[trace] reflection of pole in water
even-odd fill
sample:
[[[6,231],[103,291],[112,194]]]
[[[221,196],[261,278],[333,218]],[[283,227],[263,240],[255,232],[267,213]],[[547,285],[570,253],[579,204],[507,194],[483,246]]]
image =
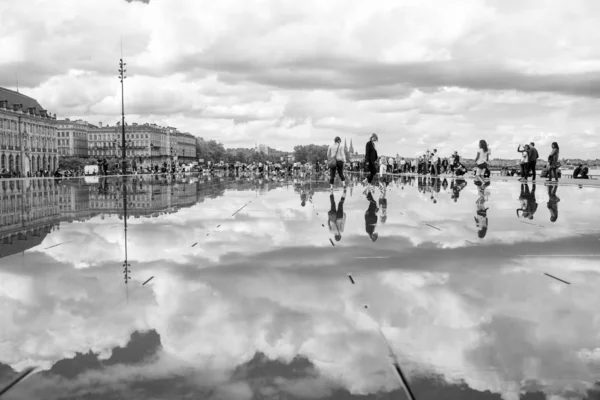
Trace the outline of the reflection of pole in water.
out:
[[[124,279],[126,287],[126,297],[128,303],[129,297],[128,286],[128,282],[130,278],[130,271],[129,269],[130,265],[128,262],[128,248],[127,225],[128,214],[127,201],[127,180],[126,176],[122,176],[122,185],[123,207],[124,233],[125,260],[123,266]]]

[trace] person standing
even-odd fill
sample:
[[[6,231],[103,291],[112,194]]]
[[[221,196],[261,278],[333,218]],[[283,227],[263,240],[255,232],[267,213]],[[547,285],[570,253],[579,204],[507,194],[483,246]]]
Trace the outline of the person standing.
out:
[[[336,169],[345,189],[346,185],[344,174],[343,171],[345,161],[345,153],[341,147],[341,137],[336,137],[333,144],[330,145],[328,149],[328,154],[327,154],[330,172],[330,190],[333,190],[333,184],[334,184]]]
[[[479,140],[479,148],[476,157],[475,161],[477,168],[476,174],[479,181],[483,183],[484,181],[484,175],[487,168],[488,163],[491,152],[485,140]]]
[[[539,153],[538,153],[534,142],[530,142],[530,148],[528,152],[528,175],[530,174],[532,176],[532,180],[535,181],[536,179],[536,164],[539,157]]]
[[[440,159],[438,154],[437,153],[437,149],[434,149],[432,154],[431,155],[431,171],[430,171],[433,175],[438,176],[439,174],[439,167]]]
[[[365,162],[368,173],[369,173],[366,179],[367,182],[371,187],[373,179],[377,173],[377,168],[376,164],[378,159],[378,155],[376,147],[376,143],[378,142],[378,138],[377,134],[373,133],[370,138],[366,145],[365,158]]]
[[[521,153],[521,159],[520,163],[521,171],[521,176],[520,181],[526,181],[528,176],[529,166],[529,156],[530,146],[527,144],[523,145],[519,145],[517,151]]]
[[[380,165],[379,170],[379,174],[380,179],[386,174],[387,170],[387,158],[384,156],[382,156],[379,162]]]
[[[559,156],[559,147],[557,142],[553,142],[551,146],[552,150],[548,158],[549,168],[549,179],[545,182],[551,182],[553,175],[557,183],[558,181],[558,168],[560,167]]]

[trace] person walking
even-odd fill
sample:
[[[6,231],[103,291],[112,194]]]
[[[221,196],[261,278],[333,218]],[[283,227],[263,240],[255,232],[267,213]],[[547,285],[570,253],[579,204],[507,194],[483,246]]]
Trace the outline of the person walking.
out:
[[[335,178],[335,174],[337,170],[337,172],[342,182],[344,189],[346,185],[345,179],[343,171],[345,160],[345,153],[341,147],[341,139],[339,136],[335,138],[334,143],[329,146],[328,151],[328,161],[330,173],[330,190],[333,190],[333,186]]]
[[[558,181],[558,169],[561,165],[559,161],[559,147],[557,142],[553,142],[551,146],[552,150],[548,158],[549,168],[548,180],[545,182],[552,182],[553,175],[557,183]]]
[[[365,162],[368,173],[369,173],[366,179],[367,182],[371,187],[373,179],[377,173],[377,165],[378,155],[376,147],[376,143],[378,142],[378,138],[377,134],[373,133],[370,138],[366,145],[365,158]]]
[[[539,153],[538,153],[534,142],[530,142],[530,148],[528,152],[528,175],[532,175],[532,180],[535,181],[536,179],[536,165],[537,161],[539,158]]]
[[[484,175],[486,171],[488,164],[489,159],[491,152],[485,140],[479,140],[479,148],[476,157],[475,161],[477,168],[476,174],[479,181],[483,183],[484,181]]]

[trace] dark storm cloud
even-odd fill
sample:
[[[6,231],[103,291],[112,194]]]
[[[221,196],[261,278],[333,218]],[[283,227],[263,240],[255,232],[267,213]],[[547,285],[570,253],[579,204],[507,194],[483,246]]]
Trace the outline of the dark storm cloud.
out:
[[[276,65],[260,64],[250,60],[235,59],[212,53],[210,49],[205,53],[185,57],[173,62],[168,68],[174,72],[186,73],[191,77],[195,77],[198,72],[213,71],[225,82],[233,84],[251,82],[284,89],[297,90],[350,90],[353,98],[386,98],[402,96],[415,87],[427,92],[440,87],[459,87],[476,90],[516,90],[526,92],[548,92],[588,97],[600,97],[600,77],[597,73],[527,74],[509,68],[499,63],[469,63],[459,60],[432,62],[420,62],[396,64],[388,64],[339,58],[301,59]]]
[[[149,359],[136,355],[133,359],[129,356],[120,356],[121,352],[127,351],[132,354],[139,352],[156,356],[160,346],[160,337],[153,331],[145,333],[134,332],[130,341],[124,349],[117,348],[113,349],[113,356],[107,361],[101,361],[96,354],[78,355],[74,358],[61,360],[49,371],[33,375],[26,385],[17,386],[11,393],[14,399],[24,399],[28,396],[45,394],[45,398],[75,399],[84,396],[89,399],[102,399],[110,395],[121,396],[126,392],[128,398],[139,399],[153,399],[169,395],[184,398],[193,392],[197,397],[202,391],[208,399],[218,398],[219,386],[224,387],[223,383],[212,384],[207,381],[199,385],[191,375],[155,374],[150,372],[152,368],[138,370],[146,375],[139,375],[134,378],[128,374],[117,378],[119,370],[110,367],[130,369]],[[254,394],[260,394],[261,398],[286,398],[296,400],[309,397],[316,399],[325,398],[334,400],[351,399],[373,400],[383,398],[404,398],[403,390],[399,388],[389,392],[363,395],[354,395],[338,384],[320,375],[314,364],[306,357],[298,355],[288,363],[270,359],[262,353],[257,353],[247,362],[236,366],[231,375],[230,383],[246,383]],[[413,392],[425,398],[444,398],[452,400],[467,398],[482,400],[500,399],[499,395],[475,390],[463,383],[447,384],[442,376],[421,372],[420,376],[411,376],[410,381]],[[18,374],[8,366],[0,363],[0,382],[7,382]],[[103,382],[107,385],[97,385]]]
[[[19,83],[19,87],[36,87],[41,83],[56,75],[64,72],[64,68],[58,65],[46,63],[30,62],[25,63],[19,62],[20,63],[12,62],[14,63],[0,64],[0,87],[12,88],[16,87],[17,79]]]

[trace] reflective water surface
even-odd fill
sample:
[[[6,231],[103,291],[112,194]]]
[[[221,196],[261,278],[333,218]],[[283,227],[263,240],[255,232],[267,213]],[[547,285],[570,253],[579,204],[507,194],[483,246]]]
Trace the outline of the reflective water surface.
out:
[[[388,178],[386,187],[367,192],[357,177],[346,190],[328,191],[328,182],[271,182],[245,177],[178,177],[109,178],[94,181],[34,179],[26,181],[0,181],[0,314],[0,388],[7,384],[29,365],[37,371],[5,394],[6,399],[407,399],[393,364],[396,358],[418,399],[600,399],[600,316],[597,310],[600,257],[600,189],[497,182],[476,186],[472,180]]]

